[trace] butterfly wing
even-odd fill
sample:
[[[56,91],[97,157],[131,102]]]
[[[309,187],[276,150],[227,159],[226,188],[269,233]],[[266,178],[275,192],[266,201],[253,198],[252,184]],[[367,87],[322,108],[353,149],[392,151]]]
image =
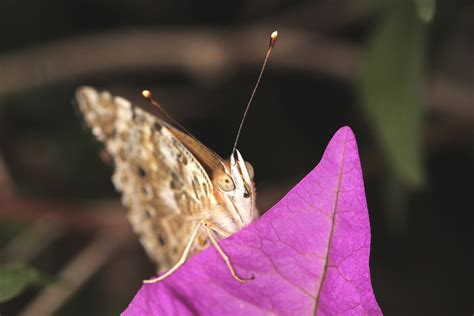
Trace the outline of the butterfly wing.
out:
[[[173,133],[173,128],[160,119],[136,107],[123,98],[113,96],[107,92],[99,92],[89,87],[78,88],[76,95],[80,109],[88,125],[97,139],[104,143],[107,153],[112,157],[115,167],[112,179],[116,189],[122,193],[122,202],[128,209],[128,217],[134,230],[139,236],[141,242],[150,258],[156,263],[160,270],[165,270],[177,262],[184,248],[195,223],[205,215],[216,202],[213,196],[213,186],[206,171],[201,164],[187,148]],[[205,236],[201,236],[191,252],[200,251],[205,245]]]

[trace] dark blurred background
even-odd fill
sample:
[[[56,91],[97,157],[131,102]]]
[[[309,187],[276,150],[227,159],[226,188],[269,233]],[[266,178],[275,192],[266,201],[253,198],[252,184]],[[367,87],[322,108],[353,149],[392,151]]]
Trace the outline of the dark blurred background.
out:
[[[386,315],[470,315],[474,311],[472,273],[474,73],[474,2],[421,0],[367,1],[336,0],[192,1],[123,1],[101,0],[73,1],[1,0],[0,5],[0,265],[0,314],[115,315],[126,307],[144,280],[155,272],[130,229],[110,180],[112,169],[99,158],[100,147],[83,125],[73,100],[76,87],[86,84],[111,91],[141,105],[148,104],[139,94],[144,87],[152,90],[167,110],[204,143],[226,158],[229,154],[245,106],[256,79],[272,31],[277,29],[280,36],[242,132],[239,149],[255,168],[260,211],[264,212],[316,165],[335,130],[348,124],[356,133],[363,168],[372,229],[371,273],[374,292]]]

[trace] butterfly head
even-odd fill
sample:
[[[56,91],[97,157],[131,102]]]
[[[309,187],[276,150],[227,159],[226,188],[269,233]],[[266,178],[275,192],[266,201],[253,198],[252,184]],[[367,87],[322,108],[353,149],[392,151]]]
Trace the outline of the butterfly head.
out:
[[[253,182],[254,171],[250,163],[244,160],[237,149],[234,154],[230,157],[229,161],[225,163],[223,172],[219,172],[214,175],[213,180],[223,203],[230,212],[233,221],[239,229],[248,225],[254,221],[258,216],[255,203],[256,198],[255,193],[255,188]]]

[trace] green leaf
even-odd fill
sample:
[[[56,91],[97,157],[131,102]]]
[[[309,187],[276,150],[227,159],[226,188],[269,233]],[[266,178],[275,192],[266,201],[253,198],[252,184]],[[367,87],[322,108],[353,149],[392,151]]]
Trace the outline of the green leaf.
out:
[[[436,9],[436,0],[414,0],[416,7],[417,13],[419,17],[423,22],[428,23],[432,21],[434,17]]]
[[[12,265],[0,266],[0,303],[11,299],[19,294],[27,287],[31,285],[41,283],[42,278],[39,272],[33,268],[20,264],[16,264]]]
[[[422,116],[421,107],[422,77],[425,30],[417,16],[412,1],[388,1],[382,9],[382,17],[373,34],[363,59],[361,75],[361,91],[364,107],[390,163],[391,168],[398,178],[407,186],[414,187],[422,185],[424,180],[421,161],[421,122]]]

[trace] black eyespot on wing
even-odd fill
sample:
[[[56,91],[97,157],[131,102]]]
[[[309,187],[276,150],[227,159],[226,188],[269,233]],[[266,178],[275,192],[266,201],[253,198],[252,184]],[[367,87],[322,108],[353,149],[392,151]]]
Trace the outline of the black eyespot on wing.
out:
[[[170,187],[174,190],[176,190],[181,189],[181,188],[183,185],[178,175],[174,172],[172,172],[172,178],[170,183]]]
[[[158,131],[161,131],[162,127],[162,125],[160,123],[156,122],[153,124],[153,128]]]
[[[144,212],[146,219],[150,219],[154,217],[154,216],[151,210],[149,209],[145,209]]]
[[[199,191],[200,193],[199,186],[199,181],[196,176],[195,174],[194,177],[192,181],[192,185],[195,196],[198,200],[200,199],[200,195]]]
[[[153,197],[153,190],[151,186],[147,185],[143,185],[140,189],[140,191],[143,199],[144,198],[146,200],[151,200]]]
[[[165,240],[161,234],[158,234],[158,240],[161,246],[164,246],[166,244]]]
[[[244,198],[249,198],[250,196],[251,195],[247,192],[246,191],[243,195]]]
[[[137,171],[138,175],[142,178],[145,178],[147,176],[147,172],[145,170],[142,166],[137,166]]]
[[[185,154],[181,153],[180,152],[177,156],[177,158],[181,164],[182,163],[183,165],[187,165],[188,161],[186,157],[185,158]]]
[[[206,195],[210,194],[209,193],[209,191],[206,183],[203,182],[201,185],[202,186],[204,190]]]

